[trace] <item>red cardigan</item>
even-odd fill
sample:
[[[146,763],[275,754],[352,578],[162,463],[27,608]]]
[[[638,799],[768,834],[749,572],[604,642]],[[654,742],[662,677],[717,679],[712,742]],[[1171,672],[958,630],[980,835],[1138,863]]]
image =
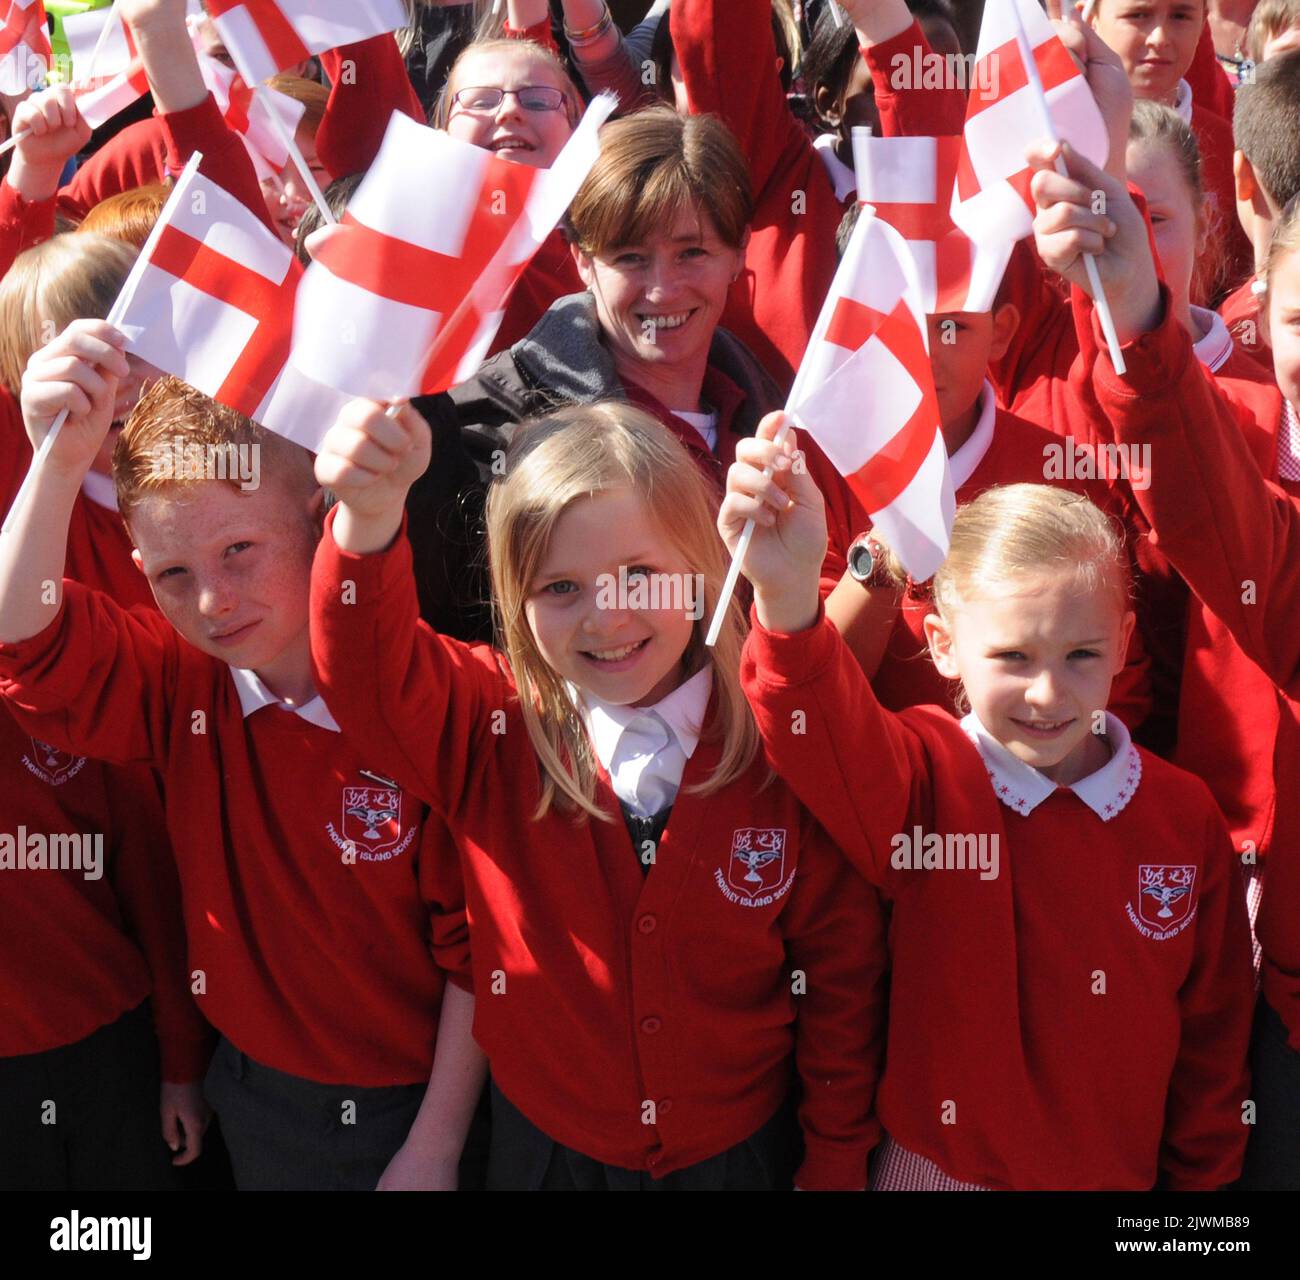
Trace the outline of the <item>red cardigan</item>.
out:
[[[896,1141],[959,1180],[1003,1189],[1148,1189],[1164,1173],[1172,1189],[1213,1189],[1236,1179],[1247,1137],[1240,1110],[1248,1094],[1246,1059],[1253,1005],[1246,905],[1222,821],[1201,780],[1136,749],[1118,811],[1105,821],[1063,787],[1026,815],[998,799],[980,753],[957,722],[937,707],[885,713],[840,637],[824,618],[805,632],[781,636],[756,625],[746,644],[741,673],[771,761],[859,871],[892,900],[890,1023],[879,1101],[881,1123]],[[1154,931],[1140,922],[1142,868],[1157,863],[1193,869],[1197,900],[1179,933]],[[911,868],[897,857],[907,847],[919,855],[931,836],[955,850],[979,841],[998,850],[998,871]]]
[[[705,735],[690,760],[652,868],[643,875],[606,774],[600,775],[597,802],[610,820],[576,820],[556,808],[534,821],[542,775],[523,720],[513,680],[495,650],[438,636],[419,622],[408,541],[400,534],[387,552],[360,557],[341,552],[332,538],[332,518],[318,550],[312,585],[312,646],[320,686],[339,721],[375,765],[446,815],[465,880],[477,1001],[475,1030],[500,1089],[532,1122],[554,1139],[600,1161],[661,1176],[724,1151],[756,1131],[781,1105],[796,1068],[804,1087],[800,1115],[807,1150],[797,1183],[808,1190],[864,1187],[867,1153],[880,1135],[870,1106],[878,1064],[884,946],[878,905],[785,786],[766,784],[762,757],[739,780],[707,796],[690,794],[720,759],[721,744]],[[779,853],[753,888],[737,852],[764,841]],[[791,996],[793,971],[807,974],[806,994]],[[342,582],[355,584],[355,603],[340,604]]]
[[[1300,511],[1297,500],[1267,482],[1211,379],[1194,376],[1194,357],[1187,337],[1168,314],[1159,326],[1126,348],[1127,375],[1118,379],[1105,356],[1095,360],[1091,379],[1119,440],[1148,443],[1152,449],[1151,486],[1135,495],[1160,540],[1161,547],[1201,602],[1205,633],[1215,641],[1203,679],[1220,683],[1204,692],[1226,712],[1226,718],[1185,726],[1186,733],[1215,736],[1250,759],[1251,773],[1271,778],[1271,795],[1255,800],[1267,820],[1249,836],[1268,857],[1266,888],[1256,928],[1263,952],[1263,992],[1286,1024],[1291,1045],[1300,1051],[1300,721],[1300,657],[1295,620],[1300,609]],[[1200,679],[1202,669],[1189,663],[1185,679]]]

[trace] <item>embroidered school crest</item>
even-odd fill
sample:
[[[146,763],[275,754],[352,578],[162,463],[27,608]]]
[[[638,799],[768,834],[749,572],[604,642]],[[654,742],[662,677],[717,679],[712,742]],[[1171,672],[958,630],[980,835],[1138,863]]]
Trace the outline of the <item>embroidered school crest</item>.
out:
[[[371,787],[346,786],[343,790],[343,814],[340,828],[345,840],[351,841],[360,853],[378,854],[397,845],[402,837],[402,798],[400,790]]]
[[[773,891],[781,885],[784,878],[786,831],[782,829],[743,828],[734,831],[728,866],[727,883],[743,897],[754,898]]]
[[[29,771],[51,786],[61,786],[82,770],[88,758],[63,751],[50,744],[30,737],[32,752],[22,757],[22,762]]]
[[[1165,865],[1141,864],[1138,869],[1136,911],[1132,900],[1127,908],[1130,919],[1145,937],[1162,940],[1176,936],[1192,921],[1196,907],[1195,889],[1197,870],[1195,865]]]

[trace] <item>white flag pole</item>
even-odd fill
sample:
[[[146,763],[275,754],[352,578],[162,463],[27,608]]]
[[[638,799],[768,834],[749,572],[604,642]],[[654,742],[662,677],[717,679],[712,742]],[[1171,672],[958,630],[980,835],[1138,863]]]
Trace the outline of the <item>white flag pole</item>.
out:
[[[1017,0],[1012,0],[1011,7],[1016,25],[1016,39],[1026,71],[1027,82],[1040,113],[1044,132],[1054,143],[1059,141],[1046,99],[1038,69],[1023,24]],[[1109,306],[1093,255],[1085,254],[1083,258],[1089,284],[1115,372],[1122,377],[1126,372],[1126,366]],[[1062,176],[1069,177],[1068,169],[1062,156],[1058,154],[1055,161],[1055,169]]]
[[[154,249],[166,225],[171,208],[180,199],[202,160],[202,154],[194,151],[179,177],[166,205],[159,216],[105,319],[108,324],[117,327],[128,309]],[[68,417],[68,409],[63,409],[56,417],[41,444],[0,528],[0,535],[8,533],[18,516],[40,468],[44,464]]]
[[[116,0],[113,0],[105,16],[105,20],[101,28],[96,42],[92,50],[83,79],[89,81],[93,78],[94,70],[116,16]]]
[[[336,224],[338,220],[328,206],[323,193],[305,160],[293,136],[286,127],[276,108],[275,102],[266,98],[263,85],[259,85],[254,91],[267,110],[273,127],[286,151],[293,160],[324,222],[328,225]]]

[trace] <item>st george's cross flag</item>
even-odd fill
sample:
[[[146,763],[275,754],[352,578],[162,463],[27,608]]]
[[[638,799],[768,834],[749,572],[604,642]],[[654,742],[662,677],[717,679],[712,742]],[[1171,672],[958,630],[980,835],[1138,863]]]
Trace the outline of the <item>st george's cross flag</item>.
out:
[[[1085,78],[1036,0],[996,0],[985,5],[976,54],[976,70],[971,83],[992,86],[991,93],[977,88],[969,95],[952,199],[952,218],[972,239],[983,242],[1021,239],[1031,233],[1034,207],[1029,188],[1032,172],[1025,158],[1027,147],[1046,138],[1047,126],[1030,78],[1021,42],[1027,47],[1039,75],[1054,135],[1099,166],[1105,165],[1109,148],[1105,123]]]
[[[91,128],[95,129],[134,103],[149,91],[148,80],[131,32],[115,8],[67,15],[64,20],[64,30],[72,60],[70,82],[80,113]]]
[[[242,138],[259,180],[279,176],[291,159],[280,132],[276,130],[270,116],[272,110],[277,113],[287,136],[293,138],[305,112],[304,104],[266,85],[254,92],[237,72],[200,50],[196,50],[201,75],[227,125]]]
[[[403,0],[207,0],[206,8],[244,81],[254,88],[278,72],[290,68],[316,54],[407,26],[409,19]]]
[[[951,199],[961,141],[960,137],[875,137],[864,129],[854,129],[852,139],[859,203],[871,206],[877,216],[890,224],[904,240],[916,267],[925,313],[982,312],[991,310],[1014,243],[1013,238],[976,243],[951,221]]]
[[[0,0],[0,93],[16,97],[43,84],[45,72],[49,70],[52,58],[46,15],[42,0]]]
[[[786,406],[797,427],[807,431],[838,470],[914,580],[923,581],[931,577],[946,555],[956,505],[928,353],[926,318],[919,279],[903,238],[888,224],[864,207],[824,304]]]
[[[592,105],[549,170],[518,164],[394,113],[375,161],[352,199],[342,223],[323,238],[304,277],[295,324],[293,362],[305,375],[355,395],[384,401],[443,391],[477,371],[499,326],[509,291],[536,251],[555,228],[599,154],[598,130],[615,105],[612,95],[601,94]]]
[[[268,428],[314,451],[348,399],[333,388],[317,385],[289,365],[295,298],[302,270],[293,253],[252,211],[190,167],[178,183],[140,256],[131,298],[119,324],[131,352]]]

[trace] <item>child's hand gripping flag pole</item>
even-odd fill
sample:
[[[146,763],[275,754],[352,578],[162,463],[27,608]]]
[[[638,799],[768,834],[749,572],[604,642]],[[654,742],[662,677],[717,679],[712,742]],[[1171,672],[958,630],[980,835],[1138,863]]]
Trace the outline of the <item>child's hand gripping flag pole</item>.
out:
[[[1088,81],[1035,0],[998,0],[985,6],[979,37],[952,202],[952,220],[976,242],[1015,240],[1031,235],[1035,206],[1029,189],[1033,172],[1025,158],[1026,149],[1046,135],[1054,142],[1064,141],[1099,167],[1104,166],[1110,146],[1106,124]],[[1125,368],[1094,260],[1088,258],[1085,267],[1117,371]]]
[[[158,221],[153,228],[106,318],[108,324],[120,327],[144,273],[151,250],[161,235],[169,210],[182,200],[201,163],[202,154],[196,151],[190,158],[180,176]],[[68,417],[68,412],[65,408],[58,414],[34,455],[31,466],[16,495],[0,530],[0,534],[8,533],[24,503],[40,467],[44,464]]]
[[[786,415],[809,434],[845,478],[914,579],[928,579],[946,556],[955,504],[930,366],[921,285],[909,252],[899,234],[865,205],[825,302],[787,402]],[[705,642],[714,645],[753,534],[753,521],[745,522]]]
[[[394,113],[376,159],[337,228],[322,229],[308,241],[313,260],[305,273],[295,321],[293,364],[309,376],[349,394],[379,401],[402,400],[447,389],[476,371],[499,326],[509,292],[531,258],[558,223],[599,154],[598,129],[616,105],[611,94],[595,98],[553,166],[541,170],[514,163]]]

